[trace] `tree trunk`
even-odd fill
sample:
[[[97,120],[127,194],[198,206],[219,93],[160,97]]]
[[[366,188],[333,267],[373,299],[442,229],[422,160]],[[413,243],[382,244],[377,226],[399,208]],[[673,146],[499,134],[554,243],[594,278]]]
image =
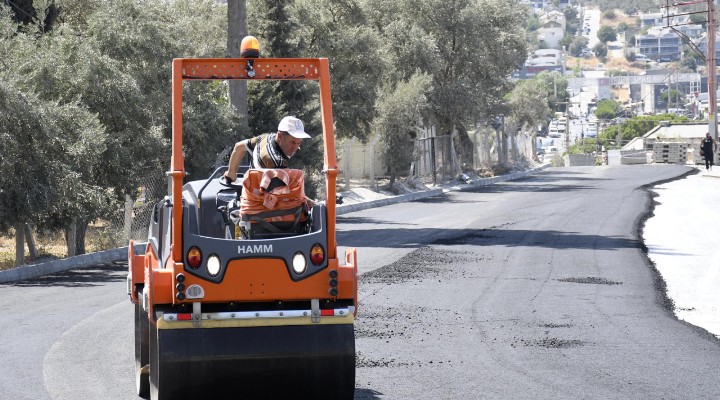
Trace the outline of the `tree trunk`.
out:
[[[76,246],[76,241],[77,225],[75,219],[66,230],[66,245],[68,254],[66,255],[69,257],[75,256]]]
[[[388,189],[391,193],[392,192],[394,183],[396,179],[397,173],[395,172],[390,172],[390,176],[389,180]]]
[[[456,127],[458,135],[458,145],[456,151],[460,165],[461,169],[464,171],[468,166],[473,165],[474,161],[474,150],[475,144],[470,137],[467,130],[462,124]]]
[[[24,224],[18,223],[15,228],[15,265],[16,267],[25,264],[24,253]]]
[[[85,243],[87,228],[90,222],[86,220],[83,220],[77,223],[75,254],[77,255],[86,254],[86,247]]]
[[[240,57],[240,45],[243,37],[247,35],[247,23],[246,0],[228,0],[228,15],[227,56],[231,58],[236,58]],[[231,104],[243,118],[241,130],[245,133],[248,131],[248,111],[247,90],[246,81],[242,80],[229,80],[229,95]]]
[[[499,130],[495,130],[496,138],[496,142],[497,162],[500,166],[501,165],[503,164],[502,153],[502,136],[500,130],[498,129]]]
[[[507,137],[508,139],[507,133],[503,130],[501,131],[500,132],[500,137],[502,137],[502,146],[501,146],[503,154],[503,166],[507,166],[508,163],[510,159],[509,160],[508,153],[508,146]]]
[[[32,260],[37,259],[39,255],[36,246],[33,234],[31,229],[28,224],[24,224],[25,238],[26,239],[29,252],[29,259]]]

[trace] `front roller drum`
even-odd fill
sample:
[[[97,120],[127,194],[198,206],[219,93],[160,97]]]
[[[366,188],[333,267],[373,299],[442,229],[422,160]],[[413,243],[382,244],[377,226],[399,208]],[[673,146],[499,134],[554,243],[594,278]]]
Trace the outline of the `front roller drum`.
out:
[[[268,399],[353,399],[355,382],[355,351],[353,324],[319,324],[295,326],[278,326],[176,329],[156,329],[155,324],[150,325],[150,378],[152,399],[212,398],[217,399],[257,398]]]

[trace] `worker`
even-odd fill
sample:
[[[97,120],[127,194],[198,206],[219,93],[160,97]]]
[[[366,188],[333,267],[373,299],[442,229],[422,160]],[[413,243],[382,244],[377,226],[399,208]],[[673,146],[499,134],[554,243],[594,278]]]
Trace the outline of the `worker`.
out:
[[[250,167],[255,169],[268,168],[288,168],[289,160],[300,148],[302,140],[311,138],[304,130],[304,123],[299,119],[292,116],[286,116],[279,123],[277,132],[264,134],[237,142],[230,156],[228,168],[224,175],[227,182],[234,182],[237,177],[237,171],[246,152],[250,152]]]
[[[228,183],[236,182],[237,176],[237,171],[246,152],[250,152],[250,167],[255,169],[272,168],[288,168],[290,159],[300,148],[302,140],[312,138],[304,130],[304,125],[301,120],[293,116],[286,116],[279,123],[277,132],[264,134],[237,142],[234,147],[229,160],[228,169],[223,176]],[[307,207],[312,208],[315,204],[314,200],[306,198]]]
[[[701,140],[700,155],[705,158],[706,170],[711,170],[714,164],[714,155],[717,151],[717,141],[711,136],[710,132],[707,132],[705,138]]]

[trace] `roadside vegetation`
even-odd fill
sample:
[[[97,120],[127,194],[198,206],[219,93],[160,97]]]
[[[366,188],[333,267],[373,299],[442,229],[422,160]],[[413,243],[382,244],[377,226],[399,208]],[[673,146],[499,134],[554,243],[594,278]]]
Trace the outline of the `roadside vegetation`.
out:
[[[16,239],[16,264],[24,261],[25,234],[60,234],[67,242],[68,255],[87,252],[86,235],[92,224],[122,212],[124,202],[137,198],[140,179],[155,174],[163,175],[169,161],[170,113],[170,61],[177,57],[227,57],[229,7],[208,0],[148,1],[59,0],[37,1],[15,0],[12,7],[0,3],[0,175],[0,234]],[[389,143],[407,143],[420,125],[435,125],[440,135],[454,135],[460,163],[473,164],[468,131],[504,112],[518,131],[546,117],[546,108],[539,107],[535,116],[522,115],[518,101],[506,102],[515,89],[547,95],[548,87],[514,87],[508,76],[527,58],[528,40],[523,26],[530,11],[518,1],[485,0],[456,2],[454,7],[447,7],[444,1],[318,0],[229,0],[233,6],[246,6],[248,32],[259,38],[263,57],[326,57],[330,58],[336,133],[340,138],[354,137],[364,141],[377,132]],[[274,129],[281,115],[292,114],[302,118],[310,131],[319,132],[318,103],[314,89],[290,81],[264,88],[248,83],[248,117],[238,114],[231,105],[226,84],[200,83],[185,86],[185,160],[191,177],[207,176],[235,141]],[[300,168],[321,171],[318,137],[303,145]],[[407,161],[392,145],[385,148],[382,154],[393,175],[408,169]],[[513,132],[505,129],[498,133],[498,142]]]

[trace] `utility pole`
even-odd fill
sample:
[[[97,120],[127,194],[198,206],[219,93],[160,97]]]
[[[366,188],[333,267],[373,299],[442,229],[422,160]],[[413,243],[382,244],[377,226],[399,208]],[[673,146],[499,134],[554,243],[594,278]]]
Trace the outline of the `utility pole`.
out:
[[[672,10],[682,7],[702,3],[702,0],[695,0],[679,2],[673,2],[666,0],[666,5],[663,7],[666,11],[664,18],[667,18],[667,27],[670,28],[682,37],[688,39],[688,44],[699,53],[702,54],[699,48],[681,32],[674,27],[691,23],[670,24],[671,17],[677,16],[707,13],[707,50],[704,59],[706,63],[706,70],[708,81],[708,131],[716,141],[718,137],[717,122],[717,91],[716,50],[716,35],[715,0],[706,0],[707,4],[707,11],[701,11],[687,12],[675,14]]]
[[[708,8],[708,23],[707,62],[709,113],[708,120],[710,135],[717,140],[718,136],[717,127],[717,106],[716,57],[716,38],[715,9],[714,0],[707,0]]]

